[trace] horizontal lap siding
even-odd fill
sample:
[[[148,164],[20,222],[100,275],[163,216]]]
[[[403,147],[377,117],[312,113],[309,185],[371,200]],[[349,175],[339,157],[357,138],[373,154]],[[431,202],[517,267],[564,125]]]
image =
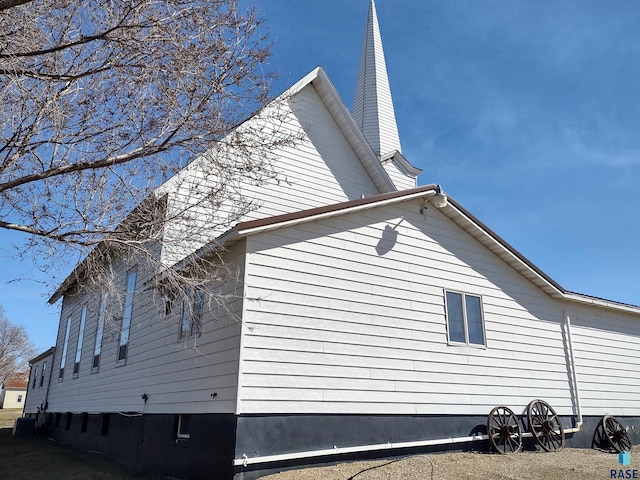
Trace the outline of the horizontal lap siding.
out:
[[[583,415],[593,415],[640,416],[640,319],[585,309],[576,309],[572,314],[572,337]]]
[[[410,189],[416,187],[416,178],[408,175],[403,171],[403,169],[396,164],[395,161],[388,161],[383,164],[386,171],[389,176],[398,190]]]
[[[573,413],[568,383],[566,350],[562,334],[562,310],[557,304],[438,212],[430,208],[425,219],[419,212],[418,201],[267,232],[250,238],[240,406],[242,413],[359,413],[484,414],[501,403],[520,411],[533,398],[545,398],[562,414]],[[443,288],[482,295],[488,348],[447,345]],[[387,224],[398,231],[396,244],[381,256],[375,250]]]
[[[138,272],[126,365],[117,365],[118,333],[103,343],[99,371],[93,374],[91,368],[97,324],[97,298],[90,299],[80,369],[78,378],[72,378],[73,366],[81,309],[87,297],[67,295],[64,300],[62,317],[49,400],[49,411],[92,412],[136,412],[157,413],[233,413],[236,404],[240,335],[239,315],[242,307],[242,300],[234,300],[230,305],[231,311],[237,314],[238,318],[212,310],[205,305],[203,317],[203,333],[201,337],[189,337],[185,340],[178,341],[178,326],[181,315],[182,302],[176,302],[170,315],[164,315],[164,304],[160,298],[152,297],[144,285],[143,272]],[[66,368],[63,380],[59,381],[58,376],[64,331],[68,314],[73,317]],[[243,269],[243,242],[229,252],[227,260],[229,267]],[[222,294],[241,294],[243,286],[234,280],[220,289]],[[145,405],[142,399],[143,393],[149,397]],[[120,271],[121,278],[125,278],[126,272]]]
[[[275,159],[272,164],[277,180],[265,179],[263,184],[255,186],[241,178],[234,179],[237,184],[230,194],[231,198],[226,201],[214,212],[192,212],[203,221],[198,223],[194,219],[170,221],[165,236],[167,244],[162,257],[174,261],[197,248],[208,239],[212,240],[232,226],[224,220],[240,201],[253,201],[252,210],[237,221],[252,220],[356,199],[380,193],[374,184],[312,85],[309,85],[293,97],[284,108],[287,112],[288,118],[279,128],[294,136],[303,135],[293,146],[278,147],[267,153]],[[197,161],[170,181],[173,186],[169,210],[194,202],[193,193],[203,181],[199,173]],[[194,225],[198,225],[198,234],[203,237],[193,241]],[[186,244],[180,242],[185,236],[185,232],[191,232]]]

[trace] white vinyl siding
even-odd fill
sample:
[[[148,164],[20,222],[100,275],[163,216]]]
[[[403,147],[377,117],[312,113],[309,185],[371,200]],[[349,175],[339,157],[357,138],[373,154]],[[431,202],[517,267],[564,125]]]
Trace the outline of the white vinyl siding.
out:
[[[568,311],[571,318],[573,346],[578,384],[580,390],[582,414],[589,415],[640,416],[640,319],[595,309],[575,308]]]
[[[420,212],[421,202],[414,201],[257,234],[249,239],[246,312],[243,324],[243,351],[240,413],[487,414],[494,406],[504,404],[521,411],[531,399],[544,398],[562,415],[574,413],[566,366],[567,347],[562,332],[562,307],[433,208],[424,217]],[[450,346],[447,335],[444,291],[471,292],[482,299],[487,348],[463,345]],[[376,249],[388,225],[397,230],[397,240],[380,255]]]
[[[212,240],[231,227],[225,220],[242,202],[253,201],[254,209],[238,220],[244,221],[297,211],[356,199],[381,193],[376,187],[313,86],[309,85],[280,107],[280,114],[287,113],[287,119],[279,126],[294,136],[303,133],[303,137],[290,146],[282,147],[268,153],[277,159],[272,164],[278,179],[271,179],[260,185],[254,185],[250,182],[243,182],[227,194],[228,198],[213,212],[198,207],[189,218],[170,221],[166,227],[162,257],[167,263],[171,263],[199,247],[207,240]],[[192,164],[161,187],[161,191],[171,191],[168,207],[170,218],[174,209],[181,209],[202,199],[198,193],[204,193],[199,162],[208,160],[204,157]],[[200,223],[194,216],[202,218]]]
[[[414,188],[416,187],[416,177],[410,175],[405,172],[403,168],[398,165],[395,160],[391,160],[383,163],[384,168],[387,173],[398,190],[402,190]]]
[[[224,308],[209,308],[206,302],[202,314],[202,334],[187,337],[184,342],[175,342],[181,316],[178,308],[170,315],[164,315],[164,300],[160,294],[153,294],[151,290],[139,287],[132,308],[130,331],[126,364],[118,367],[117,356],[120,342],[118,337],[120,322],[112,326],[106,314],[99,370],[90,376],[91,363],[82,361],[79,377],[72,382],[53,383],[49,397],[49,411],[98,413],[105,412],[141,412],[144,406],[145,413],[231,413],[235,411],[240,337],[239,315],[242,309],[243,273],[243,242],[225,254],[225,263],[233,274],[233,281],[221,286],[211,285],[211,291],[232,299]],[[98,327],[99,304],[97,295],[89,303],[85,336],[94,338]],[[68,313],[79,319],[81,307],[88,299],[82,295],[66,295],[63,304],[63,319]],[[115,264],[114,268],[123,285],[127,275],[127,266]],[[146,284],[145,272],[138,268],[137,286]],[[144,392],[149,396],[145,404],[141,397]],[[60,336],[57,344],[63,345]]]

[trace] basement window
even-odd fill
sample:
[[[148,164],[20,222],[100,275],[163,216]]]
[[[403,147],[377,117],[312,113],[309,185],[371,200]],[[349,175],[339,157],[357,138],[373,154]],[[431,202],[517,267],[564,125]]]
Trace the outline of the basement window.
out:
[[[482,302],[481,296],[457,292],[445,291],[445,304],[447,324],[448,342],[451,344],[460,344],[486,346]]]
[[[109,432],[110,422],[110,413],[103,413],[101,416],[101,420],[100,435],[103,436],[108,436]]]

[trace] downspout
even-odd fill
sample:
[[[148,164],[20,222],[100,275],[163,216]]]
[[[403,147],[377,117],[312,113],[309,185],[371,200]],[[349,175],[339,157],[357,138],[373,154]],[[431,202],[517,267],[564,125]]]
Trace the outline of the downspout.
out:
[[[580,395],[577,376],[571,331],[571,325],[570,316],[566,313],[564,314],[565,320],[565,326],[567,338],[570,360],[571,373],[574,387],[574,391],[576,410],[577,421],[575,427],[564,432],[568,433],[572,433],[580,431],[583,424],[583,421],[581,409]]]

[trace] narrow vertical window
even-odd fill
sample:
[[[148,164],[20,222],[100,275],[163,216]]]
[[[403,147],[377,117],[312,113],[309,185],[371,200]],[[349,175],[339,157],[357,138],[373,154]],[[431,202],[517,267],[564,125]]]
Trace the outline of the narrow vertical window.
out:
[[[43,386],[44,381],[45,377],[45,373],[47,368],[47,362],[44,362],[42,366],[40,380],[39,384],[39,388],[42,388]]]
[[[447,291],[446,296],[447,318],[448,324],[449,342],[455,342],[466,343],[466,339],[464,325],[464,320],[462,296],[461,294]]]
[[[187,298],[183,303],[179,334],[179,339],[185,338],[188,334],[193,335],[200,336],[202,331],[202,318],[203,310],[204,294],[201,289],[193,289],[189,288],[187,291]]]
[[[118,354],[117,360],[119,361],[126,360],[129,340],[129,335],[133,309],[133,301],[136,279],[136,271],[134,270],[127,275],[126,290],[123,315],[121,327]]]
[[[87,306],[86,304],[82,307],[80,324],[79,328],[75,359],[73,375],[77,377],[79,373],[81,356],[84,337],[84,331],[86,322],[87,310]]]
[[[462,293],[452,292],[447,291],[445,295],[446,303],[446,311],[447,327],[449,342],[454,343],[461,343],[471,345],[485,345],[484,324],[482,306],[482,301],[480,296]]]
[[[193,296],[193,303],[191,319],[191,335],[201,336],[202,324],[203,304],[204,296],[203,291],[199,289],[195,289]]]
[[[179,339],[185,338],[189,330],[189,325],[191,313],[191,306],[189,300],[183,302],[182,314],[181,319],[179,334]]]
[[[59,379],[63,379],[64,375],[64,371],[66,362],[67,351],[68,347],[70,331],[71,321],[70,315],[67,320],[65,333],[63,346],[61,359],[60,364]]]
[[[36,388],[36,384],[38,375],[38,365],[36,365],[34,369],[33,376],[32,389]]]
[[[103,296],[101,299],[98,311],[97,327],[96,331],[94,349],[93,359],[92,364],[92,371],[96,371],[99,367],[100,361],[101,350],[103,338],[104,326],[106,307],[106,298]]]

